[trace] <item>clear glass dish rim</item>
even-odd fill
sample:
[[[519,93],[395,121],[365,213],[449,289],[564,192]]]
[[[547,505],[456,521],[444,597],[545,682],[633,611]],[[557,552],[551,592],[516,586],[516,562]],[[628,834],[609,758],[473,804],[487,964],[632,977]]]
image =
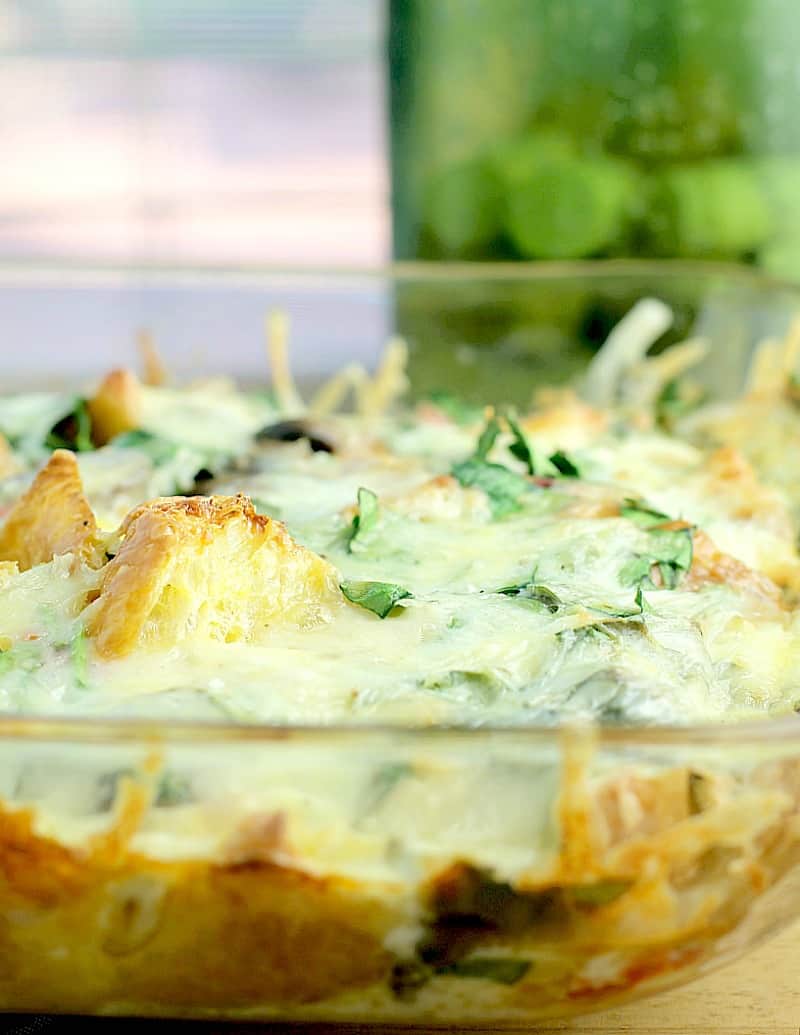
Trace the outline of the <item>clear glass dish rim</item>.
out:
[[[440,740],[473,742],[496,737],[539,745],[552,745],[574,729],[587,729],[598,747],[762,746],[800,741],[800,723],[791,716],[726,723],[711,723],[688,726],[617,726],[455,725],[419,726],[381,723],[337,724],[252,724],[187,720],[164,722],[120,718],[39,716],[0,715],[0,740],[83,742],[96,744],[154,742],[240,743],[300,740],[342,743],[388,737],[434,744]],[[73,282],[125,284],[130,276],[151,282],[182,280],[254,283],[283,278],[311,283],[321,279],[332,284],[364,279],[389,282],[452,283],[481,280],[486,282],[580,280],[693,277],[743,282],[765,292],[796,294],[800,308],[800,283],[778,278],[739,264],[700,260],[628,259],[545,262],[390,262],[380,266],[346,267],[259,265],[220,265],[196,263],[109,263],[97,261],[44,259],[0,261],[0,292],[5,284],[44,285],[63,275]]]
[[[433,284],[464,281],[521,281],[544,282],[570,279],[602,282],[606,278],[676,278],[690,276],[705,279],[723,278],[752,285],[758,289],[794,294],[800,299],[800,282],[778,277],[742,264],[707,260],[668,259],[614,259],[516,262],[469,262],[403,261],[364,266],[294,266],[250,263],[238,264],[104,262],[103,260],[61,259],[0,260],[0,290],[8,283],[49,283],[54,277],[65,276],[74,282],[115,283],[125,284],[128,277],[155,281],[185,278],[200,281],[217,279],[258,283],[271,279],[289,278],[310,283],[324,279],[334,283],[357,279],[396,282],[425,282]]]

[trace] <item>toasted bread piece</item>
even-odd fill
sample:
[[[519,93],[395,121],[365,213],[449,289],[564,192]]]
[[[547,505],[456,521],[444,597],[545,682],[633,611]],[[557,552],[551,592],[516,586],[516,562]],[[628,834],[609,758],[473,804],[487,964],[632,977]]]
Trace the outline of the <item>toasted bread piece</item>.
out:
[[[342,604],[336,571],[328,562],[295,542],[281,523],[256,513],[248,497],[228,496],[156,499],[132,511],[123,524],[121,549],[105,569],[99,597],[92,605],[87,628],[100,654],[108,658],[123,656],[139,646],[168,646],[194,635],[228,642],[259,640],[273,623],[315,624],[328,619],[334,607]]]
[[[87,404],[92,423],[92,437],[95,445],[103,445],[119,434],[138,428],[140,424],[142,404],[140,383],[135,374],[125,369],[112,370],[104,379],[97,391]]]
[[[66,450],[55,450],[47,463],[39,472],[27,492],[14,504],[0,530],[0,561],[16,561],[21,572],[51,560],[55,556],[68,553],[76,553],[92,564],[96,558],[97,528],[94,515],[83,490],[77,463],[74,454]]]

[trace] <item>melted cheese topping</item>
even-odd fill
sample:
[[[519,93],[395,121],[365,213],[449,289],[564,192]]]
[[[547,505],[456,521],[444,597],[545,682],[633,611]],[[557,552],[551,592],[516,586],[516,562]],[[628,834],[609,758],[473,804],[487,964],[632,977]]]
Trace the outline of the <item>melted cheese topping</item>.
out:
[[[459,423],[428,402],[398,415],[309,418],[307,437],[284,442],[257,433],[282,418],[267,395],[240,392],[225,381],[179,389],[141,386],[140,428],[78,455],[84,491],[106,536],[108,564],[119,549],[118,525],[143,500],[201,489],[205,495],[248,495],[259,513],[285,523],[292,540],[328,561],[344,591],[323,622],[281,625],[266,619],[234,642],[209,636],[208,623],[188,616],[173,643],[150,635],[122,657],[99,656],[90,632],[104,574],[64,555],[24,573],[6,570],[0,604],[0,707],[14,712],[280,723],[553,724],[578,718],[614,723],[680,724],[732,720],[791,711],[796,701],[800,627],[793,603],[800,570],[791,517],[780,490],[762,484],[740,455],[692,444],[612,411],[601,412],[562,396],[520,423],[537,458],[565,452],[579,478],[544,461],[545,477],[529,477],[509,426],[500,420],[499,435],[478,462],[517,480],[512,505],[498,509],[492,487],[459,474],[459,465],[475,457],[483,419]],[[0,427],[14,449],[15,469],[0,486],[7,508],[25,491],[50,447],[48,433],[71,412],[75,399],[39,393],[0,401]],[[353,600],[349,582],[389,584],[401,593],[384,617]],[[222,607],[232,607],[238,579],[251,597],[261,591],[258,580],[215,562],[215,588],[222,579]],[[665,568],[654,539],[662,529],[690,548],[688,562]],[[362,488],[374,511],[354,536]],[[640,522],[626,501],[662,515]],[[200,570],[182,573],[182,585],[204,585]],[[310,448],[315,436],[332,451]],[[170,607],[169,585],[158,608]],[[191,564],[210,564],[198,552]]]

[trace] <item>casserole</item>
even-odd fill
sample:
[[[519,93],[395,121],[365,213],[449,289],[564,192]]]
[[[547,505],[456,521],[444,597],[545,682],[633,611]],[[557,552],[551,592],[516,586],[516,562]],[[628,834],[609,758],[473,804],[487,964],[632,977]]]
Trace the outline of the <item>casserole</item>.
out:
[[[570,468],[591,462],[596,442],[547,452],[548,474],[531,473],[522,515],[486,511],[495,498],[466,476],[480,461],[499,467],[514,428],[505,410],[503,428],[482,427],[474,454],[461,460],[462,430],[439,420],[434,455],[454,441],[457,502],[477,508],[482,537],[471,575],[446,567],[437,591],[411,581],[421,542],[444,564],[447,541],[395,528],[383,557],[369,558],[370,497],[358,494],[330,532],[327,556],[289,512],[290,542],[269,514],[274,498],[257,513],[221,483],[261,477],[249,469],[217,474],[216,495],[135,506],[117,435],[153,430],[110,428],[113,494],[96,493],[80,468],[101,531],[125,511],[121,532],[97,537],[82,509],[66,529],[79,532],[51,561],[34,552],[53,532],[37,523],[42,512],[64,517],[76,499],[72,453],[58,451],[29,491],[11,480],[1,546],[5,562],[28,570],[4,573],[6,628],[29,629],[28,597],[48,568],[52,657],[36,676],[35,644],[14,632],[12,675],[32,675],[2,721],[0,853],[3,956],[0,1001],[5,1008],[90,1013],[492,1024],[579,1012],[684,980],[739,950],[793,915],[797,877],[798,748],[792,709],[793,654],[758,580],[741,577],[742,559],[706,570],[706,623],[735,609],[739,629],[730,700],[683,716],[697,694],[679,696],[695,669],[672,681],[655,669],[668,657],[689,656],[694,645],[660,614],[691,577],[695,557],[660,555],[627,583],[625,601],[601,597],[590,556],[583,558],[584,597],[573,601],[551,566],[521,582],[496,563],[497,582],[476,582],[489,534],[521,539],[530,506],[545,508],[527,543],[545,538],[552,498],[571,498]],[[387,282],[376,276],[232,278],[220,314],[237,332],[236,305],[302,307],[350,296],[409,335],[411,384],[424,395],[437,371],[465,367],[464,391],[481,399],[528,398],[520,372],[573,342],[550,381],[565,377],[591,356],[592,330],[652,293],[676,305],[679,337],[700,328],[712,347],[694,377],[735,397],[755,342],[785,333],[797,303],[793,289],[718,268],[588,266],[575,269],[398,271],[382,308],[373,293]],[[598,681],[590,682],[588,710],[519,719],[525,688],[512,680],[498,689],[461,661],[470,645],[458,636],[475,622],[465,598],[490,628],[481,650],[503,643],[506,629],[534,644],[533,626],[561,621],[550,637],[619,622],[646,701],[663,700],[661,713],[597,708]],[[223,447],[238,428],[227,388],[217,382],[202,386],[180,428],[196,448]],[[646,500],[595,515],[615,535],[690,534]],[[358,691],[374,651],[374,686],[351,707],[321,711],[339,659],[363,643]],[[154,705],[159,679],[180,654],[186,622],[220,650],[201,653],[186,686]],[[260,653],[249,673],[236,661],[235,646],[258,623],[278,629],[277,653],[292,651],[279,684],[272,654]],[[407,667],[423,659],[427,676],[445,637],[435,616],[446,604],[450,665],[418,691],[430,712],[408,711]],[[328,430],[345,436],[347,424],[303,429],[300,446],[318,484],[307,499],[324,498]],[[40,320],[42,273],[10,296],[18,338]],[[436,524],[438,517],[398,485],[377,494],[385,522],[404,493],[405,519]],[[220,291],[198,274],[172,279],[169,312]],[[390,600],[365,603],[363,563],[380,575],[396,547]],[[109,416],[98,404],[104,390],[126,397],[124,377],[92,389],[89,406],[95,432]],[[211,711],[188,711],[180,691],[195,688],[203,665]],[[149,275],[137,287],[137,305],[164,304],[164,279]],[[93,318],[91,275],[82,274],[72,310]],[[400,448],[418,428],[391,425],[393,472],[401,480]],[[81,422],[73,408],[71,425],[56,413],[58,444],[76,446]],[[62,507],[17,508],[56,484]],[[258,396],[246,404],[255,429],[275,401]],[[213,554],[213,578],[193,582],[198,557]],[[285,451],[266,470],[266,488],[279,488]],[[72,591],[88,599],[75,636]],[[764,651],[789,657],[778,678]],[[217,364],[237,366],[232,336]],[[661,642],[656,660],[629,642]],[[13,452],[24,451],[32,424],[26,418]],[[461,534],[445,498],[448,537]],[[379,677],[395,665],[397,695]],[[225,589],[245,584],[245,607]],[[221,671],[227,660],[236,674],[230,687]],[[325,608],[337,613],[324,640]],[[253,708],[270,701],[270,722]],[[193,456],[189,489],[201,473]],[[348,462],[360,446],[339,449]],[[714,434],[715,418],[696,433]]]

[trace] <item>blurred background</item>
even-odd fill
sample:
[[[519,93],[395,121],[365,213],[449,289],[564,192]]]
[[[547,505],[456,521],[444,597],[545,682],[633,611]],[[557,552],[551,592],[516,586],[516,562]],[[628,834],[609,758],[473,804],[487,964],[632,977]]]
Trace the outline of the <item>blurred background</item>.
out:
[[[381,0],[0,0],[0,124],[3,142],[0,169],[0,259],[103,260],[117,263],[288,264],[376,264],[390,254],[385,69],[386,10]]]
[[[99,363],[134,360],[136,327],[147,326],[193,368],[202,354],[214,367],[262,377],[261,322],[268,303],[286,307],[302,347],[294,353],[300,374],[336,368],[345,358],[367,358],[393,329],[407,336],[412,349],[412,379],[426,389],[457,379],[478,397],[500,369],[504,391],[524,368],[533,378],[571,375],[643,292],[667,297],[677,313],[673,336],[687,334],[707,307],[710,280],[685,272],[667,283],[661,270],[618,281],[579,277],[567,283],[475,279],[474,283],[355,281],[331,283],[202,278],[202,271],[278,268],[367,268],[401,260],[547,260],[668,258],[709,260],[800,282],[800,9],[798,0],[0,0],[0,265],[4,330],[18,372],[40,380],[59,338],[59,362],[90,373]],[[718,313],[750,288],[733,278]],[[748,300],[744,310],[762,314],[766,306]]]
[[[800,7],[792,0],[43,0],[0,0],[0,119],[4,145],[0,177],[0,258],[183,264],[375,265],[389,258],[534,259],[635,256],[696,257],[754,264],[779,275],[800,276]]]

